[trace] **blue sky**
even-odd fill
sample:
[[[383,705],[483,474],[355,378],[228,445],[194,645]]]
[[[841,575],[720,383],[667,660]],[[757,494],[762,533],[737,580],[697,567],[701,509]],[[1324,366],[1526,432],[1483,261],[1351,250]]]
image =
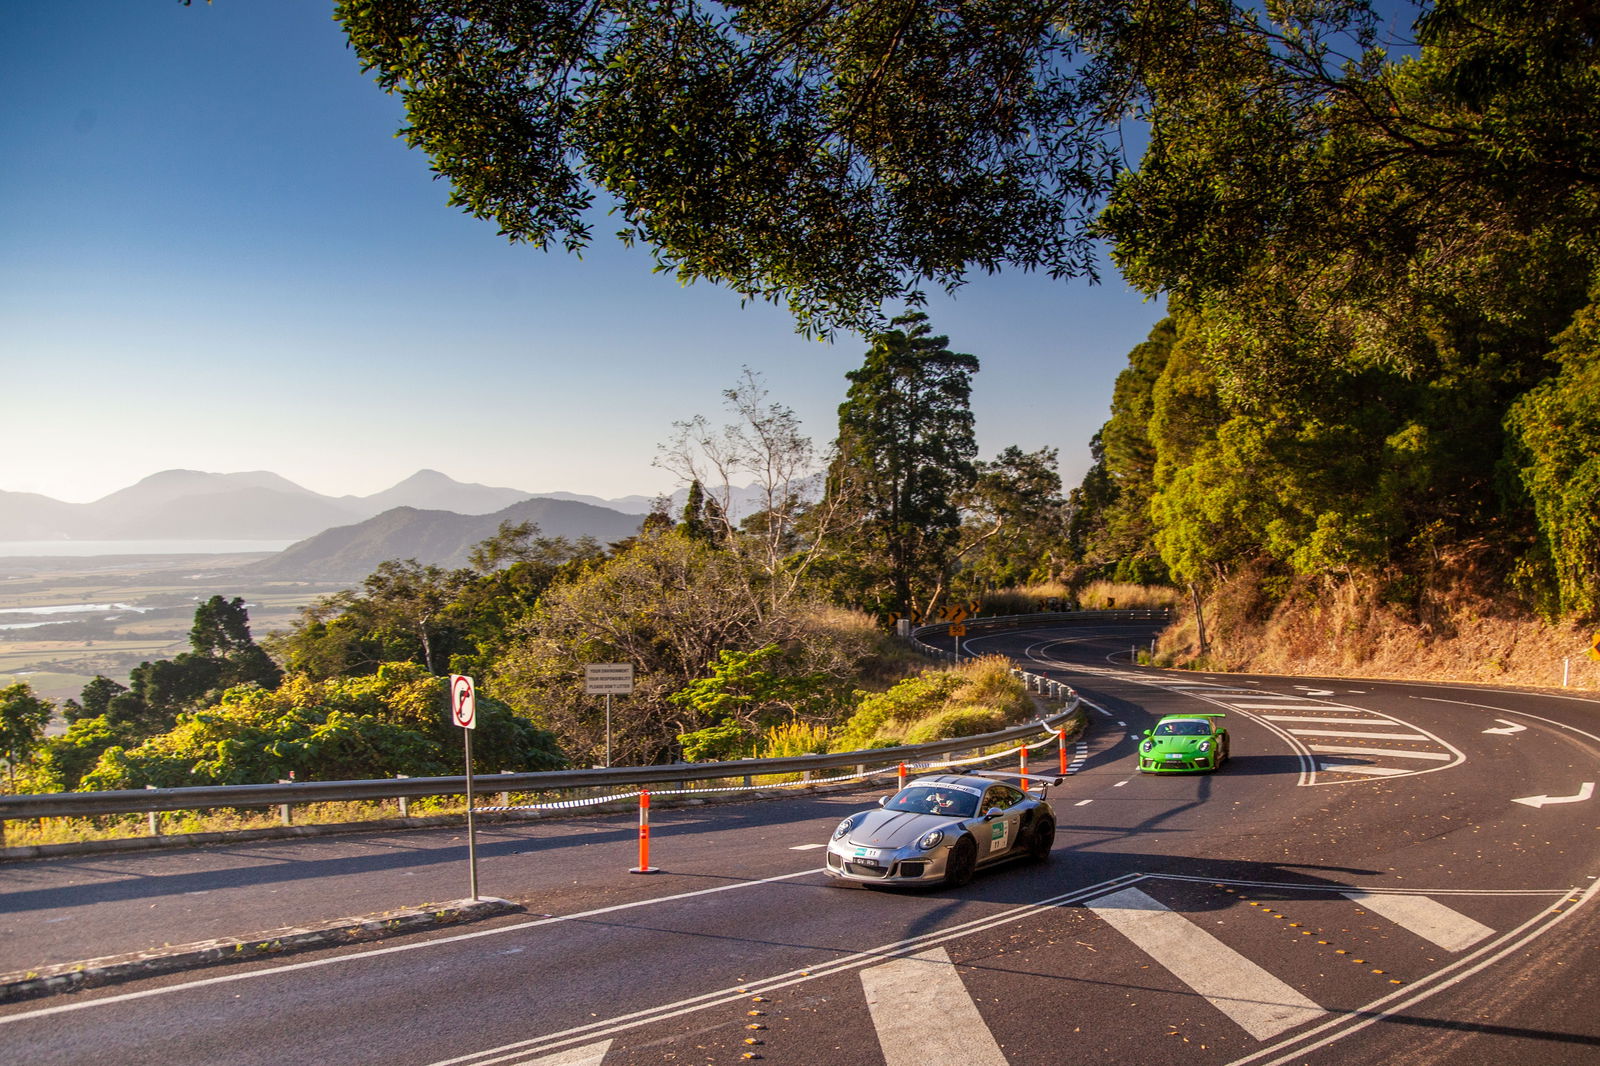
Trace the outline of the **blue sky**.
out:
[[[0,132],[0,397],[0,488],[88,502],[162,469],[272,470],[318,492],[371,494],[426,466],[472,483],[611,496],[670,491],[674,481],[651,463],[676,421],[701,413],[721,422],[721,396],[747,364],[763,376],[772,400],[792,407],[820,448],[833,438],[847,371],[859,365],[867,344],[847,334],[829,346],[798,337],[785,311],[768,306],[743,307],[730,291],[651,274],[648,253],[621,249],[603,217],[583,259],[508,245],[492,226],[450,208],[424,157],[396,139],[401,106],[361,72],[323,0],[75,0],[8,5],[0,23]],[[1013,272],[972,281],[954,300],[932,299],[932,326],[982,362],[972,396],[983,458],[1011,445],[1059,448],[1063,481],[1074,486],[1088,465],[1088,440],[1106,417],[1114,377],[1163,311],[1110,276],[1099,287]]]

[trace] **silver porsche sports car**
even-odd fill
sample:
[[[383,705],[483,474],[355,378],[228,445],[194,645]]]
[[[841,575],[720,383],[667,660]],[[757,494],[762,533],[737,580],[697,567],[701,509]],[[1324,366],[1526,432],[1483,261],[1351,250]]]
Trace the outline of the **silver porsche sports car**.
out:
[[[993,772],[919,777],[893,795],[882,799],[879,808],[853,814],[839,823],[829,844],[824,872],[835,878],[873,884],[966,884],[977,869],[1009,858],[1044,859],[1053,845],[1056,827],[1053,809],[1040,792],[1023,791],[1019,775]],[[1058,783],[1056,778],[1029,776],[1029,785]]]

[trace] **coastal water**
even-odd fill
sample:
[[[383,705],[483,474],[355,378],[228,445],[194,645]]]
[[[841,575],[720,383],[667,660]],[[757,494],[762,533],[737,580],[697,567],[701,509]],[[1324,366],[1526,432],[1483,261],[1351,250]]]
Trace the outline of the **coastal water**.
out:
[[[113,555],[166,555],[271,553],[283,550],[296,541],[284,539],[280,540],[72,540],[0,541],[0,558],[55,557],[87,557]]]

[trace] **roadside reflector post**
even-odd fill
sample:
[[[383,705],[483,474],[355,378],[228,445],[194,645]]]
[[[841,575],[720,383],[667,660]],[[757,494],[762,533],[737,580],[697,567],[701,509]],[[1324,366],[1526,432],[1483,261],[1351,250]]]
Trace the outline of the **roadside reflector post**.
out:
[[[1028,772],[1027,767],[1028,747],[1024,744],[1020,750],[1020,772],[1022,780],[1021,783],[1023,791],[1027,791],[1029,787],[1028,782]]]
[[[152,810],[148,812],[148,825],[151,837],[160,836],[159,827],[159,815],[157,811]],[[145,789],[156,789],[155,785],[146,785]]]
[[[900,762],[898,768],[898,788],[904,789],[906,781],[907,772],[906,763]]]
[[[283,803],[279,805],[281,825],[286,826],[292,825],[291,805],[288,803]],[[295,782],[292,776],[290,778],[278,779],[278,784],[291,784]]]
[[[1065,777],[1068,767],[1067,751],[1065,733],[1065,727],[1057,731],[1059,752],[1059,773]]]
[[[398,798],[400,816],[403,818],[409,818],[409,797],[402,794]],[[405,774],[396,774],[396,779],[404,779],[410,776]]]
[[[649,824],[650,794],[647,789],[641,789],[639,811],[639,865],[628,872],[636,874],[650,874],[659,873],[660,869],[649,866]]]

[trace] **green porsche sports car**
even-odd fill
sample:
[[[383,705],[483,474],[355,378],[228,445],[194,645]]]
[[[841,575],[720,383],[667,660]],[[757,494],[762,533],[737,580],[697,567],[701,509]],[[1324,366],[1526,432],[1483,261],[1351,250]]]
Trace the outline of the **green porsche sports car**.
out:
[[[1169,715],[1161,718],[1153,729],[1145,731],[1138,747],[1138,767],[1141,772],[1156,773],[1212,771],[1219,769],[1229,756],[1229,738],[1227,730],[1219,720],[1226,716],[1218,713]]]

